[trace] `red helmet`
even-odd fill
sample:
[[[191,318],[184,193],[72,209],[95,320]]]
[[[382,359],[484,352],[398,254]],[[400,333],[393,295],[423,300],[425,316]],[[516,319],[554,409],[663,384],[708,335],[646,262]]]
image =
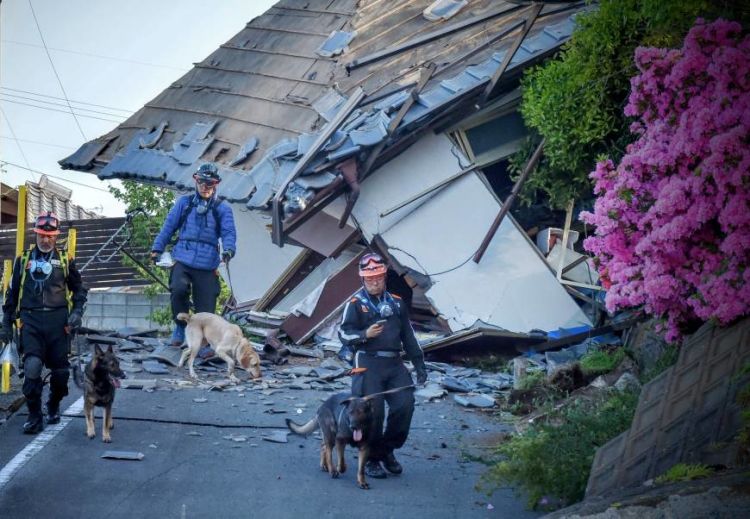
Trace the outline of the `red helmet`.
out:
[[[47,211],[42,213],[36,218],[35,225],[33,229],[34,233],[50,236],[55,236],[60,234],[59,225],[59,220],[55,214],[51,211]]]
[[[387,273],[387,265],[380,255],[373,253],[367,253],[359,260],[359,276],[365,278],[369,278],[382,276]]]

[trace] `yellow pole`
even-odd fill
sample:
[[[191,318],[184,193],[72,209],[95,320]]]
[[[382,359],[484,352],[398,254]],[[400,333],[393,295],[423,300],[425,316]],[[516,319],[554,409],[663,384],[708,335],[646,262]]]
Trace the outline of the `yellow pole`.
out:
[[[8,361],[3,361],[1,369],[0,392],[4,394],[10,392],[10,369],[11,363]],[[10,282],[12,271],[12,267],[13,263],[12,260],[4,260],[3,265],[2,286],[3,294],[7,293],[7,289]],[[11,347],[9,344],[7,347]]]
[[[17,258],[23,254],[25,243],[25,234],[27,218],[27,191],[25,185],[18,188],[19,193],[18,197],[17,220],[16,243],[16,250],[15,254]]]
[[[75,258],[77,242],[77,230],[74,228],[70,228],[68,232],[67,246],[68,258],[73,259]]]

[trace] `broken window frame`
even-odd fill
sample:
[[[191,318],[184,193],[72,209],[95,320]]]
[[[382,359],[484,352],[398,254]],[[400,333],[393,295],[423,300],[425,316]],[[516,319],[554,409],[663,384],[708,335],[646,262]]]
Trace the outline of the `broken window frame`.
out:
[[[505,117],[518,111],[521,101],[521,89],[515,89],[497,100],[485,108],[461,121],[447,130],[463,150],[466,155],[477,168],[481,168],[508,158],[520,149],[528,135],[528,132],[518,139],[504,142],[492,149],[476,155],[467,132],[472,129],[499,118]]]

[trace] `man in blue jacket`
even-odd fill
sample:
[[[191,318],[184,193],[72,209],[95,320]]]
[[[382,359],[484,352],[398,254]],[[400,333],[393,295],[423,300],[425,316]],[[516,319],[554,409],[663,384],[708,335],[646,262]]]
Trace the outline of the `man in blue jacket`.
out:
[[[191,288],[195,312],[215,312],[216,303],[220,290],[217,268],[222,260],[227,264],[236,252],[236,231],[232,211],[229,204],[216,198],[216,187],[222,181],[214,164],[202,164],[193,177],[196,183],[196,192],[180,197],[168,214],[163,226],[152,247],[151,257],[155,263],[177,231],[178,237],[171,253],[175,261],[170,276],[171,304],[173,319],[179,313],[188,311]],[[175,319],[176,326],[172,336],[172,345],[180,346],[185,340],[185,323]]]

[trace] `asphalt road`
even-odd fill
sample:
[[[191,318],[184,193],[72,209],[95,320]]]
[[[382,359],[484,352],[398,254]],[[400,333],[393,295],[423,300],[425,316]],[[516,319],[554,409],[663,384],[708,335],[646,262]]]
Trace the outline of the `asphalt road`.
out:
[[[319,470],[319,439],[289,435],[287,443],[274,443],[261,438],[276,430],[285,430],[284,419],[290,417],[301,423],[312,417],[317,406],[330,392],[286,389],[268,396],[249,386],[243,392],[171,387],[151,392],[122,388],[117,393],[112,444],[101,443],[100,424],[101,410],[97,410],[97,439],[86,439],[83,415],[66,413],[71,418],[50,441],[33,444],[38,451],[21,462],[18,455],[35,438],[20,434],[25,409],[0,426],[0,471],[9,472],[11,462],[16,471],[4,482],[0,476],[0,516],[7,519],[36,517],[69,518],[216,518],[244,517],[263,518],[311,517],[376,518],[398,517],[461,518],[485,517],[524,518],[539,515],[525,510],[524,501],[510,489],[502,489],[489,496],[474,489],[485,467],[464,455],[480,453],[504,427],[480,412],[462,408],[451,400],[418,404],[409,441],[397,454],[405,473],[382,480],[369,479],[371,490],[361,490],[355,484],[356,459],[354,449],[346,448],[348,471],[336,480]],[[100,458],[108,450],[141,452],[145,456],[139,461],[125,461]],[[76,402],[81,394],[75,390],[63,402],[64,410]]]

